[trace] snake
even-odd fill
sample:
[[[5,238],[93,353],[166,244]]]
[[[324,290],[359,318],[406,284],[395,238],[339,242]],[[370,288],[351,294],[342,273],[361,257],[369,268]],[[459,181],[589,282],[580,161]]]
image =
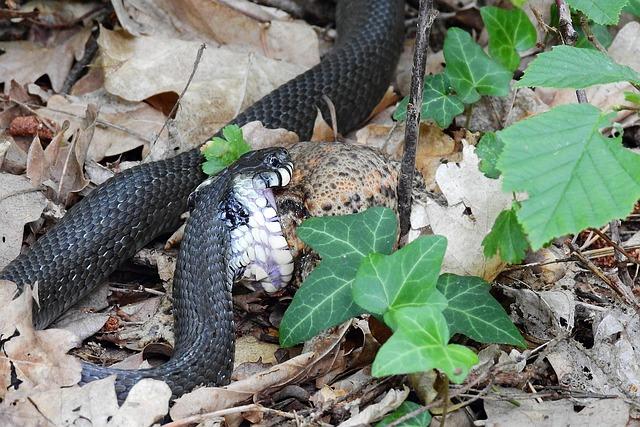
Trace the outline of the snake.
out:
[[[283,148],[270,148],[247,153],[225,171],[211,178],[202,173],[202,153],[196,148],[165,160],[144,163],[115,175],[71,208],[61,220],[0,272],[0,278],[17,284],[19,290],[37,283],[39,304],[33,308],[33,324],[38,329],[45,328],[101,283],[125,261],[158,236],[175,230],[180,224],[183,212],[190,211],[176,266],[173,287],[173,305],[175,340],[174,352],[167,362],[151,369],[126,370],[100,366],[83,362],[81,384],[114,375],[117,399],[122,402],[135,384],[143,378],[163,379],[169,386],[174,399],[199,386],[219,386],[229,383],[233,365],[235,337],[231,289],[234,281],[242,276],[262,281],[267,291],[274,291],[285,285],[291,273],[291,260],[278,221],[272,189],[286,185],[290,179],[293,167],[288,153]],[[404,31],[404,0],[340,0],[336,7],[337,40],[332,50],[324,55],[320,63],[279,87],[253,104],[230,122],[241,126],[255,120],[272,129],[283,128],[297,133],[301,140],[310,140],[318,112],[342,133],[355,129],[365,121],[388,88],[402,50]]]

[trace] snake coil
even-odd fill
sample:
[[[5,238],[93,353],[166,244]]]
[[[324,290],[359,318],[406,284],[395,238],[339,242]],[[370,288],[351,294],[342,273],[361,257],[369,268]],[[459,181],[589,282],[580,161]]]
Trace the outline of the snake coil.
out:
[[[179,224],[179,216],[186,210],[189,195],[205,178],[200,168],[201,156],[197,148],[166,160],[138,165],[113,177],[72,208],[58,224],[0,272],[0,278],[15,282],[19,288],[38,282],[40,307],[34,310],[34,324],[39,328],[45,327],[106,279],[123,262],[159,235],[174,230]],[[352,130],[366,119],[389,85],[401,51],[403,32],[403,0],[342,0],[337,7],[337,26],[339,38],[333,50],[316,66],[283,85],[251,106],[231,122],[240,125],[259,119],[267,128],[283,128],[296,132],[302,141],[310,138],[318,108],[325,118],[330,118],[326,98],[335,106],[338,128],[342,133]],[[175,398],[199,385],[221,385],[228,382],[233,358],[234,330],[226,254],[230,243],[224,227],[211,211],[234,180],[222,177],[214,182],[219,187],[205,196],[192,212],[189,227],[192,231],[182,244],[174,284],[175,349],[171,360],[155,369],[127,371],[83,364],[82,383],[116,374],[117,397],[122,401],[132,386],[143,377],[167,381]],[[211,223],[207,232],[202,228]]]

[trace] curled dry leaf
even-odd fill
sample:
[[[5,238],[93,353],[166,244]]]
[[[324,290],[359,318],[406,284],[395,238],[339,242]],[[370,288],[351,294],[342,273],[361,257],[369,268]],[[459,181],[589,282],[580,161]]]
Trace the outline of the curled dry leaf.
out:
[[[277,87],[306,70],[303,66],[275,60],[254,54],[234,52],[225,48],[208,47],[204,51],[196,73],[182,100],[176,116],[176,126],[184,144],[189,147],[198,146],[244,109]],[[105,87],[108,92],[130,101],[141,101],[158,94],[167,92],[182,93],[192,69],[200,43],[173,39],[162,39],[149,36],[132,38],[121,32],[108,31],[103,28],[98,40],[105,77]],[[164,47],[160,50],[156,49],[159,44]]]
[[[2,336],[0,356],[0,398],[6,403],[32,396],[33,392],[54,389],[63,386],[71,386],[77,384],[80,379],[81,366],[79,361],[67,353],[70,349],[79,345],[81,340],[67,331],[54,329],[36,331],[32,324],[33,293],[30,287],[26,287],[21,295],[12,300],[17,292],[16,284],[6,281],[0,281],[0,306],[3,310],[0,314],[0,336]]]
[[[107,156],[115,156],[139,147],[143,147],[143,158],[149,151],[149,146],[160,130],[165,120],[164,115],[147,104],[140,102],[131,103],[118,99],[103,92],[99,92],[80,97],[54,95],[47,101],[47,106],[37,110],[38,115],[49,119],[59,124],[68,121],[70,125],[65,134],[65,139],[69,138],[75,132],[82,127],[82,121],[89,104],[100,105],[100,111],[92,142],[87,153],[86,158],[93,161],[100,161]]]
[[[212,46],[227,45],[235,51],[245,51],[307,67],[311,67],[319,62],[318,38],[312,27],[303,21],[293,21],[285,17],[277,20],[273,13],[268,13],[261,7],[244,0],[236,0],[232,2],[193,0],[185,0],[178,2],[167,0],[111,0],[120,22],[129,33],[137,36],[144,35],[188,41],[204,41]]]
[[[83,167],[95,130],[97,115],[97,108],[91,103],[86,110],[86,115],[81,124],[80,128],[76,130],[70,144],[66,143],[64,136],[68,127],[66,123],[44,151],[38,137],[34,138],[29,150],[27,162],[27,175],[34,185],[38,186],[43,183],[53,188],[57,200],[66,204],[68,197],[71,193],[79,192],[87,186],[90,181],[85,178]]]
[[[14,80],[20,84],[34,83],[41,76],[48,75],[54,91],[59,92],[72,65],[74,59],[79,60],[84,53],[85,45],[91,33],[91,27],[84,27],[79,30],[73,29],[56,32],[45,46],[29,41],[0,42],[0,49],[6,52],[0,58],[0,82],[4,82],[5,94],[10,90],[9,79]]]
[[[442,271],[463,275],[471,275],[478,276],[490,281],[498,274],[505,265],[497,256],[488,259],[484,256],[482,242],[491,229],[498,215],[501,211],[510,207],[512,203],[512,195],[502,192],[500,180],[487,179],[478,168],[479,159],[475,153],[475,148],[463,142],[463,159],[459,164],[451,163],[440,165],[436,172],[436,182],[449,203],[444,207],[433,201],[429,201],[426,208],[433,234],[444,235],[448,241],[447,249],[443,262]]]
[[[410,390],[407,386],[403,386],[403,390],[390,389],[380,402],[368,406],[356,415],[341,423],[338,427],[352,427],[371,424],[382,419],[387,413],[391,412],[400,406],[404,402],[408,395]]]
[[[26,177],[12,174],[0,173],[0,216],[3,222],[3,226],[0,230],[0,269],[4,268],[9,262],[18,256],[22,246],[24,225],[38,219],[46,206],[47,201],[43,194],[32,185]]]

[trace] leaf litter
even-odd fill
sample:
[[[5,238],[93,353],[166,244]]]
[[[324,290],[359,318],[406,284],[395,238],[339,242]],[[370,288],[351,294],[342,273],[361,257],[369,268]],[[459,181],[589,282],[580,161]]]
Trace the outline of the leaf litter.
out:
[[[164,1],[152,8],[146,0],[111,1],[122,29],[98,28],[100,52],[67,96],[58,93],[73,64],[81,59],[91,28],[87,20],[62,30],[47,30],[34,41],[1,43],[0,70],[16,82],[4,80],[4,90],[13,100],[0,105],[0,123],[5,127],[20,116],[25,132],[2,136],[0,152],[0,210],[10,226],[2,229],[0,265],[7,263],[51,221],[40,219],[44,208],[53,217],[51,204],[35,187],[49,185],[48,198],[70,204],[114,173],[148,159],[161,159],[199,144],[245,107],[318,61],[318,32],[303,21],[294,20],[284,12],[247,2],[185,2],[183,9]],[[487,180],[478,170],[473,131],[499,130],[508,124],[574,99],[573,91],[517,89],[502,99],[484,97],[468,117],[462,115],[446,130],[422,123],[417,162],[429,189],[442,195],[427,201],[412,235],[429,232],[447,236],[446,271],[495,278],[497,295],[531,345],[523,353],[501,346],[485,347],[495,350],[475,374],[479,387],[491,383],[482,376],[498,372],[496,392],[484,395],[485,425],[522,425],[553,415],[575,424],[600,425],[636,419],[640,378],[637,316],[611,302],[616,297],[596,278],[574,261],[561,262],[572,255],[560,241],[529,256],[532,268],[510,269],[497,259],[485,259],[480,243],[500,211],[512,203],[500,190],[500,181]],[[172,343],[171,316],[167,311],[175,252],[165,252],[158,243],[129,266],[135,277],[124,278],[123,271],[46,332],[30,328],[31,297],[27,291],[14,301],[11,285],[1,287],[5,301],[0,318],[4,353],[0,355],[4,399],[0,406],[1,424],[39,424],[85,419],[104,425],[152,425],[169,412],[169,388],[150,379],[138,384],[122,407],[117,406],[111,377],[78,388],[79,364],[67,352],[86,338],[88,343],[72,352],[97,360],[124,360],[130,367],[149,366],[142,353],[107,350],[101,345],[142,349],[152,342]],[[277,314],[290,302],[290,294],[267,296],[259,294],[236,295],[238,332],[236,381],[226,387],[199,389],[180,398],[169,413],[174,420],[200,422],[225,416],[229,423],[287,421],[295,409],[312,421],[351,425],[378,421],[407,399],[406,389],[394,378],[379,381],[371,376],[369,365],[385,337],[374,319],[354,319],[308,342],[303,349],[283,350],[273,343],[279,321]],[[395,99],[348,139],[380,148],[399,160],[405,127],[392,120]],[[632,22],[620,28],[608,52],[616,61],[640,71],[636,60],[638,23]],[[601,108],[624,103],[625,84],[608,84],[588,90],[588,99]],[[184,88],[201,39],[209,45],[176,114],[162,134],[158,135],[171,105]],[[243,129],[254,147],[268,146],[284,136],[290,145],[298,138],[285,132],[275,135],[255,123]],[[413,388],[426,404],[436,401],[439,389],[427,374],[411,375]],[[402,95],[408,91],[412,44],[410,39],[395,83]],[[90,11],[66,2],[50,2],[67,23]],[[536,24],[533,10],[548,18],[550,0],[531,0],[525,10]],[[431,75],[442,71],[442,49],[429,54]],[[637,126],[637,114],[625,110],[616,117],[626,127]],[[580,403],[581,411],[568,399],[547,400],[547,387]],[[470,6],[451,1],[452,17]],[[587,244],[581,249],[597,258],[601,254]],[[50,12],[42,4],[37,7],[42,17]],[[454,406],[447,420],[463,412]],[[333,138],[331,128],[318,138]],[[546,30],[537,24],[539,41]],[[162,53],[150,47],[163,43]],[[25,355],[24,348],[40,350]],[[32,370],[30,357],[38,358]],[[634,245],[633,237],[622,245]],[[517,408],[506,401],[518,400]],[[26,169],[28,178],[17,175]]]

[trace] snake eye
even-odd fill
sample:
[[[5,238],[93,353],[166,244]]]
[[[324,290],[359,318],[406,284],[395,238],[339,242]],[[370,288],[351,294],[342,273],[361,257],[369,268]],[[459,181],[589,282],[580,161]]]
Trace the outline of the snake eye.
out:
[[[270,155],[267,160],[268,165],[275,168],[276,167],[279,165],[279,159],[274,155]]]

